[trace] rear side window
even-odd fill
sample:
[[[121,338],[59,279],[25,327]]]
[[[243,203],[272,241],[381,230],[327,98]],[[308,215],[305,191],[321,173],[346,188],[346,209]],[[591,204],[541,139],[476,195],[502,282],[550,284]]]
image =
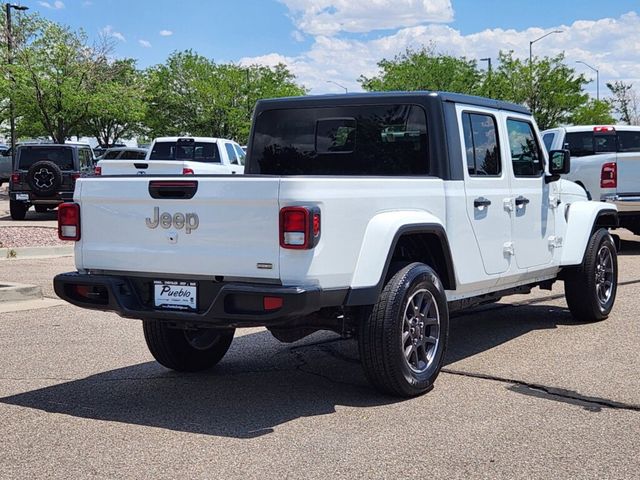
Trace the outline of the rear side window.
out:
[[[425,175],[429,174],[426,115],[421,106],[404,104],[366,105],[268,110],[261,113],[256,119],[252,148],[252,173],[283,175],[371,175],[376,176]]]
[[[496,122],[493,116],[482,114],[464,112],[462,116],[468,174],[472,176],[496,176],[501,174],[501,162],[498,143]]]
[[[243,149],[238,145],[234,144],[234,147],[236,151],[239,162],[240,165],[244,165],[245,161],[246,155]]]
[[[640,131],[618,131],[618,136],[619,152],[640,152]]]
[[[87,148],[82,148],[78,150],[79,163],[80,171],[84,172],[89,171],[93,169],[93,158],[92,151]]]
[[[543,142],[545,147],[548,153],[550,151],[552,146],[555,135],[554,133],[548,133],[544,135],[543,136]]]
[[[233,147],[233,145],[229,143],[225,143],[225,147],[229,160],[231,164],[238,164],[238,161],[235,150]]]
[[[103,159],[117,159],[121,152],[119,151],[107,151],[104,155]]]
[[[514,174],[516,177],[525,176],[540,176],[544,170],[542,153],[534,132],[533,127],[529,122],[512,119],[507,119],[507,127]]]
[[[18,168],[27,170],[35,163],[42,160],[50,161],[54,163],[62,170],[74,170],[73,157],[73,149],[70,147],[54,146],[22,146],[19,151],[19,164]]]
[[[190,142],[156,142],[153,147],[149,160],[184,160],[197,161],[211,163],[220,163],[220,158],[216,143],[206,142]]]

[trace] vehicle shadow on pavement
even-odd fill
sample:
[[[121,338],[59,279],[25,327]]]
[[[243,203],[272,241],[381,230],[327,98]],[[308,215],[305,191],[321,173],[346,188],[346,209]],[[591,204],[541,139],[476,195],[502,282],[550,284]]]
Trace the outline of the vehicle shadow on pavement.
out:
[[[319,333],[293,345],[279,344],[267,331],[237,337],[224,360],[212,371],[200,374],[181,374],[168,371],[155,362],[148,362],[108,371],[80,379],[15,395],[0,399],[1,403],[83,418],[149,426],[184,432],[247,439],[272,433],[276,426],[303,417],[335,413],[337,405],[356,407],[369,407],[393,404],[403,400],[379,394],[367,382],[359,362],[356,341],[342,339],[334,334]],[[567,310],[556,307],[539,305],[515,307],[497,304],[453,317],[450,332],[450,346],[446,363],[449,364],[495,347],[534,330],[554,328],[558,325],[575,324]]]
[[[618,253],[618,256],[635,255],[640,254],[640,241],[637,241],[621,239],[620,250]]]
[[[148,426],[191,433],[239,438],[253,438],[272,433],[275,427],[298,418],[335,413],[337,405],[368,407],[396,403],[399,399],[377,394],[368,384],[360,367],[355,342],[345,341],[332,334],[316,334],[303,344],[282,345],[265,331],[236,337],[229,353],[215,369],[202,374],[182,374],[169,371],[153,361],[108,371],[80,379],[0,399],[0,403],[20,406],[77,417]]]

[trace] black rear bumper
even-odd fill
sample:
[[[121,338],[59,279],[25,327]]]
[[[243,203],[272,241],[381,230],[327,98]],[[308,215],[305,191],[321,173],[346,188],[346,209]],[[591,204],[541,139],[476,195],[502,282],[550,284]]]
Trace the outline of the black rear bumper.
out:
[[[295,318],[311,314],[325,307],[334,307],[343,305],[349,289],[331,290],[323,290],[319,288],[286,287],[264,284],[247,284],[238,282],[218,283],[211,281],[198,281],[198,311],[171,310],[154,308],[150,298],[154,279],[122,276],[85,274],[71,272],[57,275],[54,279],[54,288],[57,295],[68,302],[80,307],[104,311],[113,311],[126,318],[164,320],[178,323],[218,327],[242,327],[283,325]],[[282,298],[282,306],[274,310],[263,310],[262,305],[265,296]],[[78,295],[77,286],[92,287],[89,296]]]

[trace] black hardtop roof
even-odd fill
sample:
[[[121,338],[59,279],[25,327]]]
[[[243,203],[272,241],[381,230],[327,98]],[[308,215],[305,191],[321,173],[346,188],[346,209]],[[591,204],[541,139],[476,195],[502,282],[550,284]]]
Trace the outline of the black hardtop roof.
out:
[[[460,103],[464,104],[510,111],[518,113],[530,114],[529,110],[524,106],[513,103],[476,96],[449,92],[429,91],[391,91],[387,92],[369,92],[338,94],[316,95],[267,99],[258,101],[258,107],[269,108],[279,107],[292,108],[312,105],[317,106],[332,106],[361,102],[372,103],[376,101],[400,100],[404,101],[428,98],[436,98],[444,102]]]

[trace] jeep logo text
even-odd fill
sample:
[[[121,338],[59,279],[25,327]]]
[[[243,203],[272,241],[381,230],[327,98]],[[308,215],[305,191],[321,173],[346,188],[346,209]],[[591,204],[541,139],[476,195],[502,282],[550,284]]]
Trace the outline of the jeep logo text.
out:
[[[195,213],[176,213],[173,215],[167,212],[159,213],[159,207],[154,207],[153,218],[147,217],[145,221],[147,227],[153,229],[157,228],[160,225],[163,229],[168,229],[172,227],[179,230],[185,227],[185,233],[188,234],[197,229],[199,225],[199,216]]]

